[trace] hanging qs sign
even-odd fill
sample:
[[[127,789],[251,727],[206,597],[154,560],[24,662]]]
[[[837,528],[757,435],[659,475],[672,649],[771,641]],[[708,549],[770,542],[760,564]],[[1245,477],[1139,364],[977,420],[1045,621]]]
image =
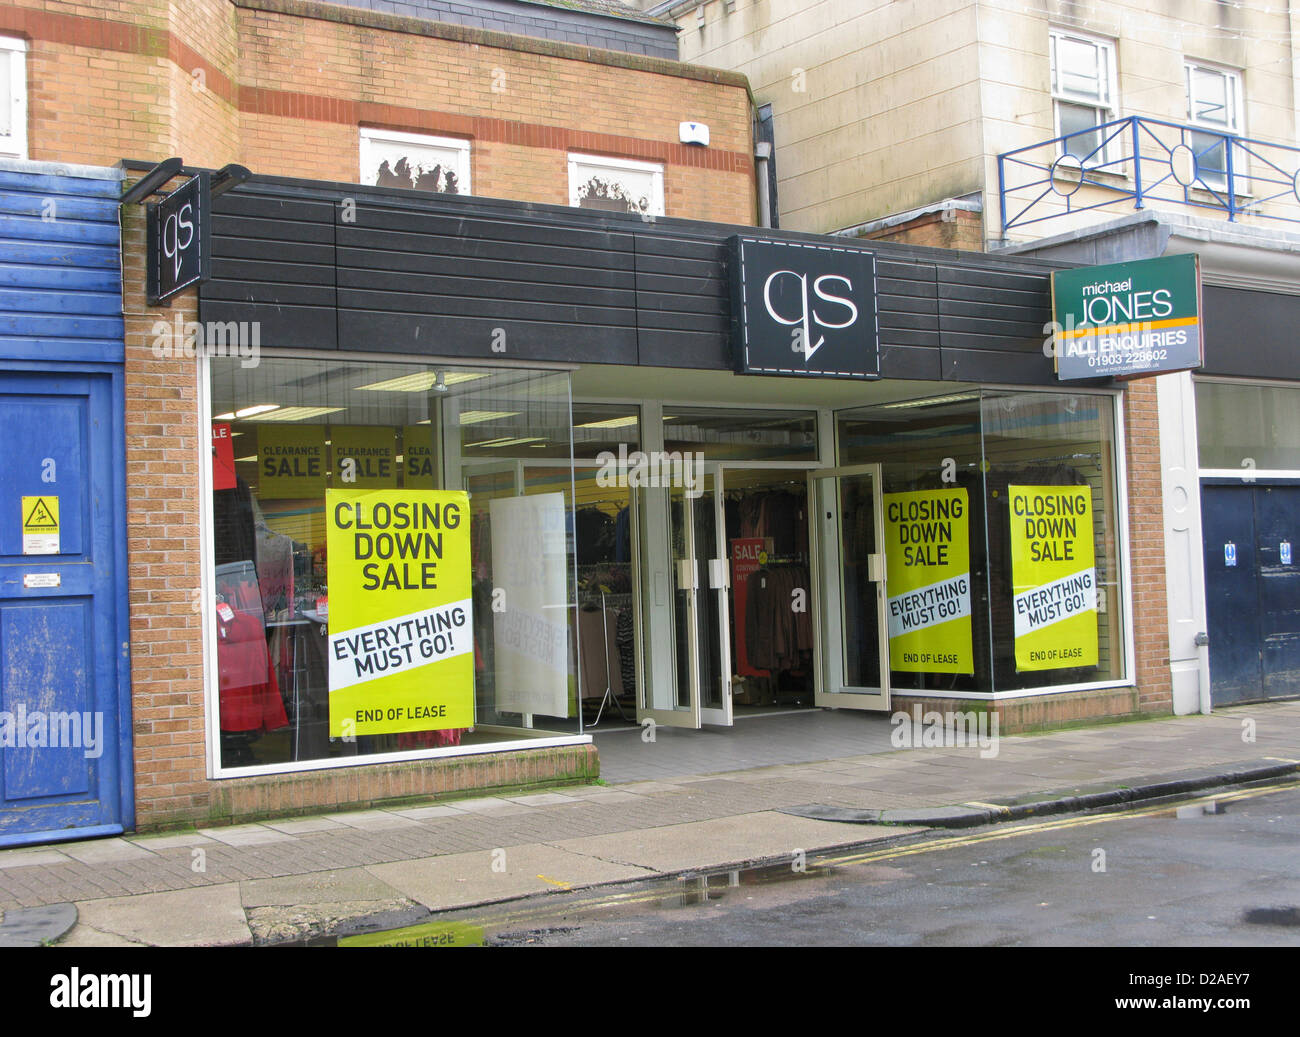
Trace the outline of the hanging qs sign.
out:
[[[740,236],[731,238],[732,324],[733,351],[738,373],[860,378],[879,378],[879,347],[876,315],[875,258],[871,252],[841,246],[767,240]]]
[[[201,172],[148,210],[148,286],[149,304],[156,305],[206,277],[210,245],[209,220],[209,175]]]

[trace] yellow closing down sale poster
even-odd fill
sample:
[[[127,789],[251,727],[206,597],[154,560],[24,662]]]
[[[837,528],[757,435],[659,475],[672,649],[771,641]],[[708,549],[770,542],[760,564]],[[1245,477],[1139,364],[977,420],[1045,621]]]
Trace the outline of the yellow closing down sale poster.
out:
[[[1091,493],[1090,486],[1009,486],[1009,493],[1016,667],[1021,671],[1096,666],[1098,658],[1097,599]]]
[[[972,648],[968,496],[964,487],[884,495],[890,668],[896,671],[970,674],[974,672]]]
[[[462,491],[330,489],[326,491],[330,731],[332,738],[470,727],[474,724],[473,645],[471,603],[470,518],[467,494]]]

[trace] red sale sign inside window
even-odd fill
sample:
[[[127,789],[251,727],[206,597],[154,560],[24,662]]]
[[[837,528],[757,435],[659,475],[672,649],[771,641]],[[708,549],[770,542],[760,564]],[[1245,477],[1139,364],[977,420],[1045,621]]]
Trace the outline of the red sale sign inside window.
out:
[[[230,423],[213,423],[212,430],[213,483],[214,490],[234,489],[236,485],[235,465]]]

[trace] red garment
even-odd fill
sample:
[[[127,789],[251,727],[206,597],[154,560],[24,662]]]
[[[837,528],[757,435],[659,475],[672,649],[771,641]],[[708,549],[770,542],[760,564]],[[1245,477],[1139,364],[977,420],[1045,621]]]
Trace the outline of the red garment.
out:
[[[260,615],[226,607],[219,608],[217,620],[219,680],[220,728],[227,733],[270,730],[286,727],[288,722],[266,645],[264,628]]]
[[[448,730],[408,732],[399,733],[397,739],[398,749],[431,748],[459,745],[461,737],[466,729],[446,729]]]

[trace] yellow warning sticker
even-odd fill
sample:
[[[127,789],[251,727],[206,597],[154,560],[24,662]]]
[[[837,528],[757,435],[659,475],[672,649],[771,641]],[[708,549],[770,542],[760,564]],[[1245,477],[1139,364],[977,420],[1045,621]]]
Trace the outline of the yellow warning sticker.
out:
[[[58,554],[60,550],[60,533],[59,500],[57,496],[23,496],[22,503],[23,555]]]

